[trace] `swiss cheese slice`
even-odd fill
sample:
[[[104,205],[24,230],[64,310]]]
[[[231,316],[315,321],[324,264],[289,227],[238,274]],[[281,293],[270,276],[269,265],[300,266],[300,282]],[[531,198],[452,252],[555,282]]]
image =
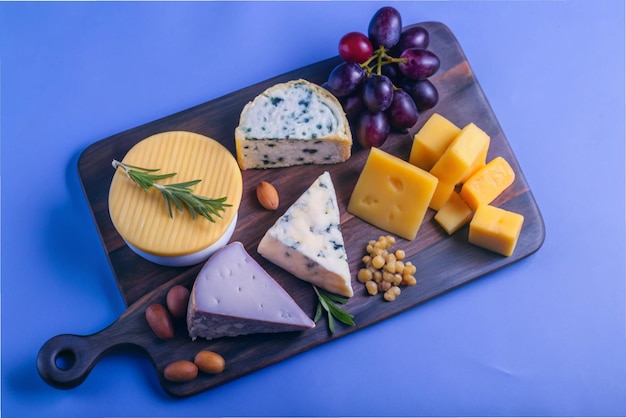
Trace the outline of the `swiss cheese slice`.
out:
[[[194,340],[198,337],[212,339],[227,336],[231,337],[257,333],[268,333],[294,331],[312,328],[316,325],[291,297],[246,251],[240,242],[235,241],[213,254],[198,274],[191,293],[187,314],[187,324],[190,337]]]
[[[193,194],[210,198],[226,197],[226,203],[232,206],[226,208],[221,217],[214,217],[215,223],[197,214],[194,220],[188,210],[180,211],[172,206],[173,218],[169,213],[166,202],[161,193],[153,188],[146,191],[129,179],[120,168],[114,173],[109,192],[109,208],[111,219],[117,231],[131,247],[144,253],[161,257],[179,257],[201,252],[220,241],[226,232],[232,229],[242,197],[242,177],[235,158],[223,145],[208,137],[186,131],[172,131],[154,135],[141,141],[131,148],[123,159],[123,163],[144,168],[160,169],[156,174],[177,173],[174,177],[158,181],[161,185],[201,179],[193,188]]]
[[[314,284],[330,292],[347,297],[353,296],[349,266],[342,233],[340,227],[340,215],[335,190],[329,173],[324,171],[316,180],[276,222],[266,233],[258,245],[258,252],[265,258],[303,280]]]

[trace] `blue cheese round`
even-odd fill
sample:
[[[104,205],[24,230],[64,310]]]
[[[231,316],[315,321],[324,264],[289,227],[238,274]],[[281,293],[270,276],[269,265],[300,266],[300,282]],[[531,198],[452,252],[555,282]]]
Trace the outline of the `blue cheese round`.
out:
[[[241,169],[284,167],[307,164],[333,164],[347,160],[351,156],[352,137],[348,122],[341,105],[333,95],[318,85],[301,79],[276,85],[268,89],[246,105],[241,114],[240,123],[235,132],[235,137],[238,163]]]

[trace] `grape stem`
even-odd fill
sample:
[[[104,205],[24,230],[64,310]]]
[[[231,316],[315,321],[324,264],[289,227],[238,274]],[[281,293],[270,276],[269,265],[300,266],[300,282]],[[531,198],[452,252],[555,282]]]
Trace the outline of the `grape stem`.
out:
[[[383,66],[388,64],[399,63],[406,63],[408,59],[404,58],[397,58],[390,56],[384,46],[381,45],[368,60],[359,65],[366,71],[367,76],[374,74],[381,75]]]

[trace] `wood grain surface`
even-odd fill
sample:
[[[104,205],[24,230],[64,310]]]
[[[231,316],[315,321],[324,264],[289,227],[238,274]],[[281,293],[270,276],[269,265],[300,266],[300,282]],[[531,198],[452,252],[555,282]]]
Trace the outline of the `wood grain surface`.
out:
[[[431,41],[429,48],[441,58],[442,67],[431,79],[439,90],[440,100],[435,108],[421,114],[418,123],[406,134],[392,134],[381,149],[408,161],[413,135],[435,111],[461,127],[472,121],[491,136],[488,160],[498,156],[504,156],[516,172],[516,181],[493,204],[523,214],[525,219],[516,250],[512,256],[505,257],[468,244],[468,226],[449,237],[432,218],[435,212],[429,210],[415,241],[397,240],[396,248],[404,249],[408,259],[417,266],[417,285],[403,288],[403,293],[394,303],[384,302],[381,297],[370,297],[356,278],[366,243],[386,233],[347,213],[346,206],[369,152],[356,144],[351,158],[345,163],[326,166],[305,166],[265,170],[248,170],[243,172],[244,188],[238,223],[232,239],[241,241],[250,254],[287,290],[303,309],[313,317],[316,305],[316,298],[311,286],[263,259],[256,251],[260,239],[275,221],[323,171],[329,171],[336,187],[342,226],[356,295],[344,306],[355,318],[356,325],[352,327],[337,324],[337,331],[330,335],[325,318],[313,329],[302,332],[260,335],[192,342],[187,335],[185,323],[177,323],[175,339],[167,341],[158,340],[148,327],[144,315],[147,306],[155,302],[164,303],[167,290],[176,283],[191,287],[201,265],[183,268],[169,268],[150,263],[136,255],[125,245],[110,221],[107,204],[109,186],[113,175],[111,159],[121,159],[134,144],[151,135],[168,130],[186,130],[209,136],[221,142],[234,154],[234,132],[243,106],[267,88],[277,83],[299,78],[322,84],[340,59],[336,57],[290,72],[197,106],[96,142],[83,152],[78,163],[79,177],[120,290],[128,309],[115,323],[99,333],[89,336],[63,335],[52,338],[42,347],[38,359],[38,369],[43,379],[54,386],[71,387],[80,384],[100,357],[115,347],[129,345],[141,347],[151,359],[164,390],[174,396],[189,396],[272,364],[324,343],[384,320],[495,270],[502,268],[535,252],[541,247],[545,236],[544,222],[516,158],[457,40],[445,25],[437,22],[428,22],[420,24],[429,30]],[[226,359],[227,369],[219,375],[202,375],[188,383],[172,383],[163,378],[163,368],[172,361],[191,358],[202,349],[217,351]],[[256,200],[255,187],[262,179],[274,184],[280,196],[280,206],[275,212],[264,210]],[[54,359],[65,354],[75,358],[73,366],[60,369]]]

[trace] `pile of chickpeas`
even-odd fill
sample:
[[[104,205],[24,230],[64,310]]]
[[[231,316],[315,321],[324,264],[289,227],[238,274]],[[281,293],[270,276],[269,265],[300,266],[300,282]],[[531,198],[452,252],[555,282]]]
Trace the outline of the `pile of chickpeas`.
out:
[[[381,236],[376,240],[370,240],[366,247],[366,255],[361,259],[365,266],[359,270],[357,277],[360,282],[365,284],[368,294],[373,296],[383,291],[383,298],[387,301],[394,301],[401,293],[400,286],[412,286],[416,284],[416,277],[415,279],[416,268],[410,261],[404,262],[405,256],[405,252],[399,249],[394,251],[390,248],[397,242],[393,236]]]

